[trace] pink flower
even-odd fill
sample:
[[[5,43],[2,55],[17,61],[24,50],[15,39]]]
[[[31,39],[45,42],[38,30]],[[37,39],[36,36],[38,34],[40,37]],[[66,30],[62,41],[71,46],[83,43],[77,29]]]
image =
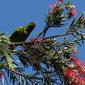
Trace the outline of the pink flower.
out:
[[[69,13],[70,17],[75,16],[76,16],[77,13],[75,8],[72,8]]]
[[[63,0],[58,0],[58,4],[60,4],[60,6],[63,2]]]
[[[56,6],[56,4],[51,4],[50,6],[50,10],[49,14],[53,14],[55,10]]]

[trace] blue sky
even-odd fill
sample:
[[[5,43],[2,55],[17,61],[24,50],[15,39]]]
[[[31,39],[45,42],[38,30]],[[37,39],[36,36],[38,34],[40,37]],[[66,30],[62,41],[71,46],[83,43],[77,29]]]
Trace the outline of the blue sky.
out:
[[[0,0],[0,31],[5,33],[10,36],[10,32],[12,34],[16,28],[17,27],[23,25],[25,25],[32,21],[35,21],[37,25],[35,30],[33,31],[32,38],[34,35],[35,37],[37,33],[38,34],[39,30],[40,32],[41,30],[44,26],[45,25],[44,20],[46,15],[48,11],[49,4],[54,3],[52,2],[56,2],[56,0]],[[85,10],[85,5],[84,0],[72,0],[73,2],[74,3],[75,3],[78,13],[79,14],[83,11]],[[85,60],[85,54],[84,49],[85,51],[85,45],[81,46],[83,47],[78,47],[79,51],[78,57],[79,56],[84,62]]]

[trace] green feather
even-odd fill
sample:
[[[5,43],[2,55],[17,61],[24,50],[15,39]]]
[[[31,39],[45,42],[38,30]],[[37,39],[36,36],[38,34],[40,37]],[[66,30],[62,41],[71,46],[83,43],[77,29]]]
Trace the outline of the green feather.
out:
[[[23,41],[24,42],[29,36],[35,27],[36,26],[34,22],[33,22],[29,23],[29,24],[25,26],[21,26],[16,29],[16,30],[10,37],[11,42],[22,42]]]

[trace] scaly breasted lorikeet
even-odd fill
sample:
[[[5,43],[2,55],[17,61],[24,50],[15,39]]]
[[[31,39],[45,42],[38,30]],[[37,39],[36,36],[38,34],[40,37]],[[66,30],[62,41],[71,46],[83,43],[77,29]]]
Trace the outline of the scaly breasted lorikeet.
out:
[[[11,42],[24,42],[29,36],[35,27],[37,25],[33,22],[29,23],[29,24],[25,26],[21,26],[16,29],[16,30],[10,37]]]

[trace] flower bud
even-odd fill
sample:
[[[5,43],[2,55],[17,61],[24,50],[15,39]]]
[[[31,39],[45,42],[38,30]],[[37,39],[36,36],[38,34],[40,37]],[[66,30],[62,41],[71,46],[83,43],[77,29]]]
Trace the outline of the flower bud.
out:
[[[53,14],[55,12],[56,4],[52,4],[51,3],[50,8],[49,14]]]
[[[58,4],[60,4],[60,6],[63,2],[63,0],[58,0]]]
[[[77,13],[75,9],[73,8],[72,8],[69,13],[70,18],[71,17],[76,15]]]

